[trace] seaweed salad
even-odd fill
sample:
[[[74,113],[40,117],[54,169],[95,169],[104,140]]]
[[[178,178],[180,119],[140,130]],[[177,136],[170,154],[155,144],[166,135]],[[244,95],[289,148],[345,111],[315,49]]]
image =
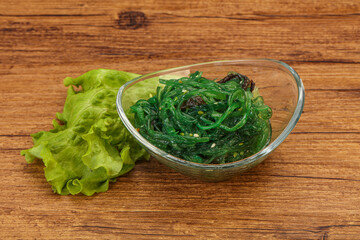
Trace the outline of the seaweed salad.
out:
[[[134,124],[141,135],[154,145],[168,153],[180,158],[197,163],[218,164],[233,162],[255,154],[269,144],[271,136],[271,126],[269,120],[273,114],[270,107],[264,104],[264,99],[259,94],[254,82],[244,75],[235,72],[231,72],[221,80],[215,81],[202,77],[202,72],[198,71],[187,76],[177,79],[159,80],[163,87],[158,87],[155,95],[146,100],[144,99],[139,100],[131,107],[131,111],[134,115]]]

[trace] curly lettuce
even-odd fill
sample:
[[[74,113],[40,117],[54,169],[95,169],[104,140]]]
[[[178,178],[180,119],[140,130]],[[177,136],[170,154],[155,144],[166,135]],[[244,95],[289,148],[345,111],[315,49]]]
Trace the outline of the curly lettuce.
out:
[[[136,161],[142,158],[149,159],[148,153],[140,147],[123,125],[117,113],[116,106],[116,95],[118,90],[123,84],[140,75],[115,70],[99,69],[90,71],[77,78],[68,77],[64,81],[64,85],[69,87],[67,96],[62,113],[56,113],[57,120],[53,120],[53,129],[32,134],[34,146],[30,149],[21,151],[21,155],[25,156],[27,162],[31,163],[36,159],[42,159],[45,166],[44,170],[46,179],[51,185],[54,192],[62,195],[75,194],[81,193],[90,196],[96,193],[108,191],[109,182],[133,169]],[[144,89],[140,89],[134,93],[140,95],[145,93],[146,85]],[[133,95],[134,99],[140,97]]]

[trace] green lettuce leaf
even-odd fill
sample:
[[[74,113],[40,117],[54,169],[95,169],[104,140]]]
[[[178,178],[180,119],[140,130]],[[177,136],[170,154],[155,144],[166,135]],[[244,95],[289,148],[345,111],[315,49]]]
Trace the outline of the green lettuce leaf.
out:
[[[53,120],[53,129],[49,131],[42,131],[32,135],[34,146],[30,149],[21,151],[21,155],[25,156],[27,162],[31,163],[36,159],[42,159],[45,166],[44,170],[46,179],[51,185],[54,192],[62,195],[83,193],[88,196],[101,192],[108,191],[109,181],[114,181],[117,177],[130,171],[134,166],[136,161],[141,158],[149,159],[149,155],[136,142],[123,125],[118,115],[115,104],[117,91],[123,84],[139,75],[120,71],[101,69],[90,71],[77,78],[67,78],[63,81],[65,86],[69,86],[68,93],[64,106],[63,112],[56,114],[57,120]],[[145,94],[140,89],[137,94]],[[130,97],[135,99],[139,96],[133,95]],[[81,90],[75,91],[74,85]]]

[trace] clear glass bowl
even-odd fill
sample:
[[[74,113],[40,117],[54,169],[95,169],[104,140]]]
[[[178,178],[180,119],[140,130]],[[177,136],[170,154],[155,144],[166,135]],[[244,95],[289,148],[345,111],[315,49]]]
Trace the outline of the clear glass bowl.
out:
[[[283,142],[295,126],[301,115],[304,103],[304,87],[302,81],[297,73],[288,65],[280,61],[268,59],[241,59],[239,60],[219,61],[196,64],[163,70],[141,76],[127,83],[120,88],[118,93],[116,102],[119,115],[125,126],[140,144],[155,158],[160,162],[172,168],[181,173],[200,180],[209,181],[223,181],[248,170],[260,163]],[[227,75],[228,72],[233,71],[240,73],[247,76],[254,81],[264,99],[265,103],[271,107],[273,111],[273,115],[271,119],[272,131],[272,137],[269,145],[254,155],[238,161],[224,164],[204,164],[191,162],[174,156],[167,153],[153,145],[138,133],[131,122],[132,116],[128,108],[140,99],[148,99],[156,90],[159,85],[159,77],[163,79],[172,79],[187,76],[195,71],[199,71],[203,72],[203,76],[209,79],[220,79]],[[134,100],[134,93],[142,95]]]

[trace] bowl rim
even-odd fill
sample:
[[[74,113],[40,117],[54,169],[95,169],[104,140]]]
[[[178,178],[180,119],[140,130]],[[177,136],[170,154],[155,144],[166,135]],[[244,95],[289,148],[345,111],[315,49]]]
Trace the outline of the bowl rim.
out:
[[[278,147],[283,142],[293,129],[298,121],[303,110],[305,98],[305,91],[303,83],[297,72],[287,64],[281,61],[267,58],[243,58],[245,59],[231,60],[224,60],[205,62],[165,69],[139,76],[129,81],[119,88],[116,100],[116,107],[121,120],[127,129],[135,138],[141,144],[154,153],[170,160],[174,162],[185,166],[199,168],[211,171],[211,170],[237,167],[246,165],[266,156]],[[257,153],[246,158],[233,162],[221,164],[210,164],[191,162],[172,155],[155,146],[148,141],[136,130],[127,117],[123,108],[121,98],[122,100],[123,93],[127,86],[143,78],[164,72],[174,71],[197,66],[227,63],[255,62],[272,62],[280,65],[286,68],[292,75],[297,85],[298,92],[297,105],[291,118],[287,125],[278,137],[274,141]]]

